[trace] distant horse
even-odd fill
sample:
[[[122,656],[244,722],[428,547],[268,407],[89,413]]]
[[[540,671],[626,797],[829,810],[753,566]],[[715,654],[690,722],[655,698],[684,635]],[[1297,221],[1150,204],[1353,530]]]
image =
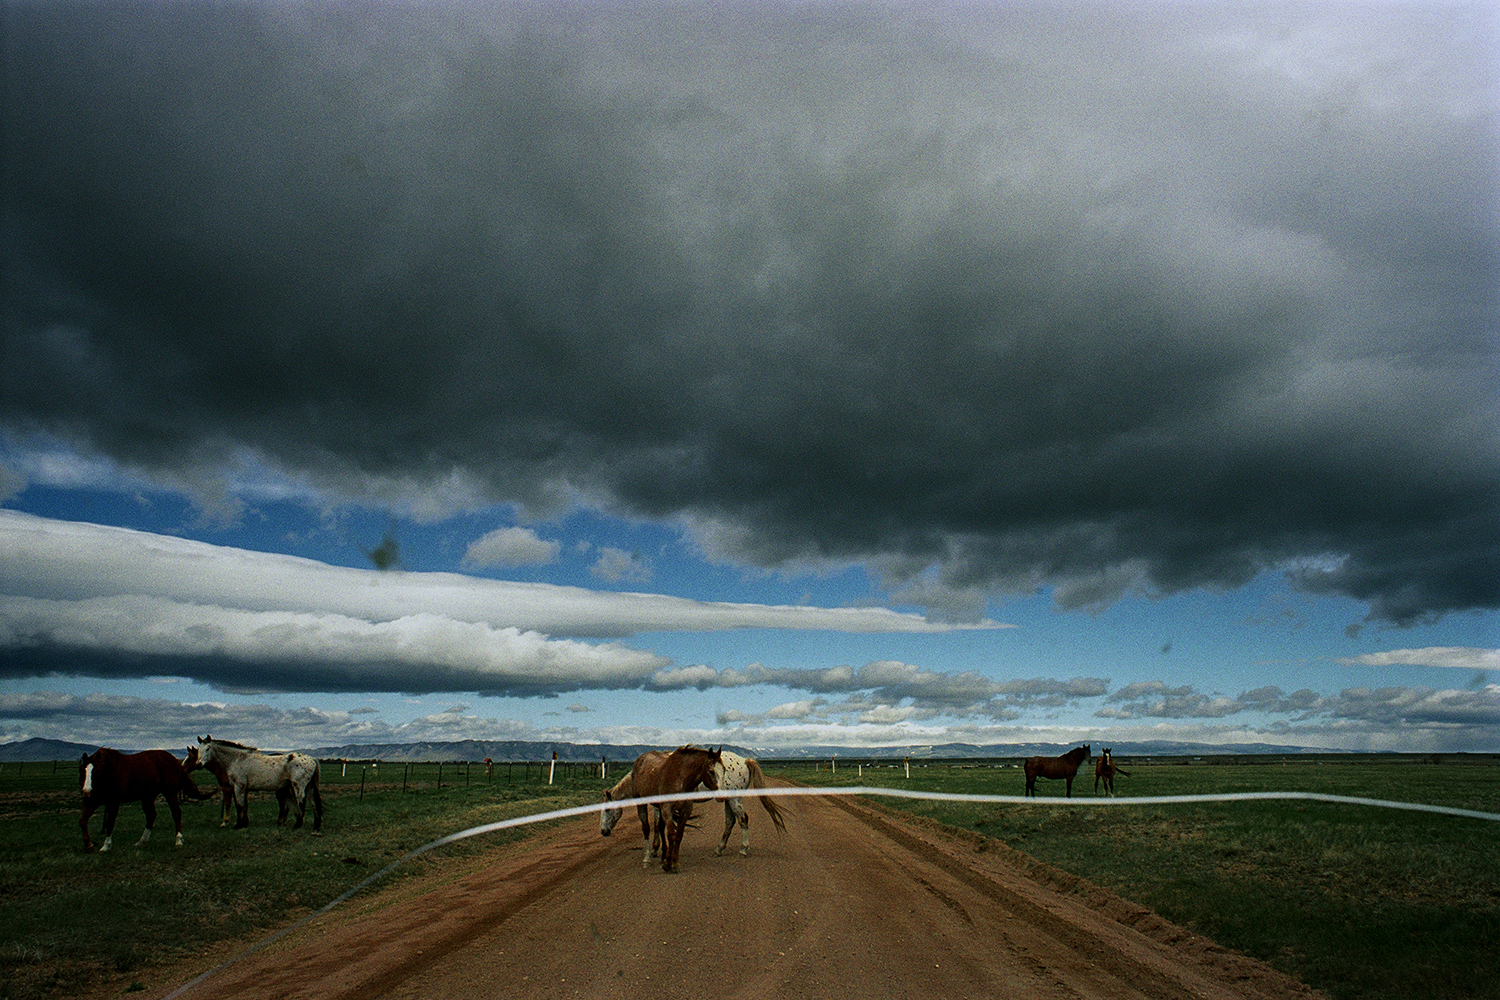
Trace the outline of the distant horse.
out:
[[[657,769],[635,773],[635,793],[641,797],[694,791],[701,786],[711,791],[717,791],[716,767],[721,763],[721,752],[690,746],[682,746],[668,754]],[[665,831],[662,849],[662,867],[665,872],[671,872],[678,864],[682,836],[693,813],[692,801],[669,803],[670,820]],[[643,864],[649,864],[649,859],[643,859]]]
[[[145,817],[145,829],[136,846],[143,846],[149,841],[157,814],[155,801],[158,796],[165,798],[175,824],[175,846],[183,845],[180,796],[187,795],[197,799],[211,797],[211,793],[203,793],[193,783],[177,758],[167,751],[156,749],[128,755],[109,748],[100,748],[94,754],[81,756],[79,767],[82,811],[79,823],[86,851],[94,847],[89,832],[89,820],[100,805],[104,806],[103,842],[99,849],[101,853],[111,849],[113,831],[121,803],[131,801],[140,801]]]
[[[638,797],[635,781],[637,772],[648,774],[658,769],[668,756],[668,752],[651,750],[641,754],[636,760],[632,769],[612,788],[603,793],[604,801],[618,801]],[[637,811],[646,845],[642,866],[648,866],[650,858],[659,855],[661,850],[662,807],[658,804],[653,806],[637,805]],[[623,808],[603,809],[600,814],[600,834],[609,837],[623,813]],[[652,818],[653,812],[656,820],[654,837]]]
[[[1094,788],[1096,795],[1102,778],[1107,795],[1113,798],[1114,794],[1114,775],[1117,773],[1129,776],[1130,772],[1118,767],[1113,758],[1111,748],[1105,748],[1095,766],[1095,784]]]
[[[253,747],[208,736],[198,738],[199,759],[202,766],[211,770],[216,763],[222,766],[233,789],[237,815],[235,829],[248,827],[248,790],[275,790],[282,805],[277,825],[284,825],[288,809],[283,789],[296,804],[295,829],[303,826],[307,797],[311,797],[314,807],[314,833],[321,831],[323,804],[319,789],[319,766],[316,758],[300,753],[266,754]]]
[[[1058,757],[1046,757],[1036,756],[1027,759],[1025,763],[1026,784],[1025,791],[1028,796],[1035,797],[1035,783],[1038,776],[1050,779],[1066,779],[1066,796],[1071,798],[1071,785],[1082,761],[1091,758],[1090,746],[1086,745],[1073,749]]]
[[[764,774],[757,761],[728,751],[721,751],[721,761],[716,770],[717,785],[721,792],[766,787]],[[742,846],[739,855],[748,856],[750,842],[749,817],[741,797],[722,797],[724,802],[725,828],[716,856],[723,854],[737,821],[742,830]],[[769,796],[757,796],[780,834],[786,832],[784,814]]]

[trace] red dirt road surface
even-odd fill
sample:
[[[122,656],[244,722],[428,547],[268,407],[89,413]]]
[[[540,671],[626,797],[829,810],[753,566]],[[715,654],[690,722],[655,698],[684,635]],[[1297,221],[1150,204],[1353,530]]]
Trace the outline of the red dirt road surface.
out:
[[[886,998],[1017,998],[1307,1000],[1320,995],[1258,962],[1222,949],[1096,887],[1036,864],[998,844],[959,839],[848,797],[787,799],[789,834],[779,837],[759,804],[746,800],[752,812],[752,853],[739,857],[737,831],[724,857],[714,857],[723,815],[716,802],[699,807],[699,827],[684,838],[680,873],[642,867],[638,823],[627,813],[611,838],[601,838],[594,817],[538,833],[523,844],[498,849],[491,864],[452,884],[357,914],[333,912],[208,977],[181,1000],[316,1000],[512,998],[803,998],[811,1000]],[[152,977],[153,996],[166,995],[226,955]]]

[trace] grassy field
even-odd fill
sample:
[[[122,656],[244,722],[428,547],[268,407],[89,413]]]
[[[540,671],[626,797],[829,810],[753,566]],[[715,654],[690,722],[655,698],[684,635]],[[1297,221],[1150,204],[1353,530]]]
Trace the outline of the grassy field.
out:
[[[1216,941],[1266,961],[1341,1000],[1447,1000],[1500,996],[1500,822],[1316,802],[1251,802],[1129,807],[1073,807],[972,805],[878,798],[880,803],[983,835],[1116,892]],[[1316,759],[1225,758],[1216,763],[1118,761],[1132,774],[1116,778],[1121,797],[1260,791],[1302,791],[1431,804],[1500,813],[1500,757],[1448,757],[1442,767],[1411,758],[1343,757]],[[1025,779],[1013,762],[936,764],[904,770],[840,761],[837,773],[792,764],[767,770],[805,784],[890,787],[1006,795],[1022,794]],[[1074,798],[1092,799],[1092,770],[1074,784]],[[1038,781],[1039,795],[1062,797],[1063,783]]]
[[[171,816],[159,800],[154,838],[144,849],[134,847],[145,822],[138,804],[122,806],[110,853],[83,852],[76,762],[0,764],[0,957],[0,999],[53,1000],[71,995],[100,970],[115,975],[201,951],[206,943],[237,937],[252,945],[269,929],[315,911],[411,850],[449,833],[498,820],[596,801],[602,784],[594,767],[559,768],[549,788],[545,767],[497,764],[487,777],[483,767],[446,765],[438,788],[438,765],[383,764],[374,770],[323,763],[324,836],[311,836],[311,807],[303,830],[275,827],[276,804],[269,792],[252,796],[248,830],[221,829],[218,799],[184,805],[184,847],[174,848]],[[440,876],[445,868],[460,870],[480,852],[526,835],[525,828],[472,838],[429,852],[396,869],[377,889],[405,879]],[[95,844],[102,842],[102,809],[90,822]],[[212,781],[200,770],[194,778],[205,789]]]
[[[881,803],[979,834],[1106,887],[1214,940],[1265,960],[1338,998],[1500,998],[1500,823],[1428,814],[1306,802],[1114,807],[977,806],[880,798]],[[252,944],[272,928],[315,911],[414,848],[458,830],[515,816],[591,802],[626,766],[615,762],[607,782],[592,767],[560,768],[550,788],[542,766],[445,767],[439,788],[437,766],[324,767],[325,836],[274,826],[275,804],[265,793],[253,799],[250,830],[220,829],[216,800],[184,806],[184,848],[171,847],[171,817],[161,808],[154,840],[144,850],[133,847],[143,825],[138,805],[123,807],[111,853],[82,852],[75,763],[0,765],[0,829],[6,860],[0,867],[0,1000],[52,1000],[70,995],[100,971],[128,979],[132,970],[200,952],[205,943],[237,938]],[[1117,779],[1122,797],[1239,791],[1296,790],[1438,804],[1500,813],[1500,758],[1451,758],[1460,763],[1440,767],[1414,759],[1226,759],[1217,763],[1120,761],[1133,774]],[[806,784],[863,785],[1013,795],[1023,790],[1020,770],[1004,762],[931,764],[905,771],[841,761],[837,774],[808,765],[767,762],[767,772]],[[376,888],[409,879],[458,877],[492,846],[527,835],[525,830],[486,835],[431,851],[399,868]],[[1062,783],[1040,782],[1043,796],[1062,796]],[[1075,797],[1091,798],[1092,777],[1075,785]],[[102,817],[91,824],[97,842]]]

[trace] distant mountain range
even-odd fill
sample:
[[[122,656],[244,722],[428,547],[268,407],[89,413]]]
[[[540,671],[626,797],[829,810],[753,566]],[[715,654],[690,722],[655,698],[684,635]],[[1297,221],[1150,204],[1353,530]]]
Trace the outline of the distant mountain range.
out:
[[[374,760],[400,762],[477,761],[549,761],[554,753],[561,761],[631,761],[643,751],[664,748],[657,745],[613,745],[552,742],[467,740],[450,742],[352,744],[297,749],[322,759]],[[723,744],[724,749],[765,760],[809,760],[841,757],[856,760],[913,758],[922,759],[1009,758],[1060,754],[1076,744],[1031,743],[975,745],[962,742],[937,745],[908,745],[865,748],[821,745],[787,749],[762,748]],[[1120,741],[1109,744],[1119,757],[1291,754],[1338,752],[1324,749],[1257,743],[1219,745],[1162,741],[1129,742]],[[98,745],[34,738],[0,745],[0,762],[75,760],[98,749]],[[170,749],[181,755],[189,744]],[[1096,744],[1096,754],[1105,744]],[[269,750],[293,749],[265,747]]]

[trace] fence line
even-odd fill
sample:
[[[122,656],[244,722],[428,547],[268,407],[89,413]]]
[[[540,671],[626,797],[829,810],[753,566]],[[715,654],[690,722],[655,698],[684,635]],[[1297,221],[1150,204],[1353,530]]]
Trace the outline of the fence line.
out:
[[[934,792],[870,786],[834,787],[809,787],[803,786],[735,790],[733,797],[881,796],[920,800],[1083,808],[1197,803],[1290,800],[1311,801],[1433,813],[1500,823],[1500,814],[1452,807],[1309,792],[1250,792],[1114,798],[1069,798]],[[266,938],[171,992],[162,1000],[174,1000],[214,975],[327,913],[406,862],[439,847],[491,832],[615,809],[685,801],[702,802],[720,800],[730,795],[707,795],[701,790],[587,804],[497,821],[445,835],[411,851],[382,868],[313,913]]]

